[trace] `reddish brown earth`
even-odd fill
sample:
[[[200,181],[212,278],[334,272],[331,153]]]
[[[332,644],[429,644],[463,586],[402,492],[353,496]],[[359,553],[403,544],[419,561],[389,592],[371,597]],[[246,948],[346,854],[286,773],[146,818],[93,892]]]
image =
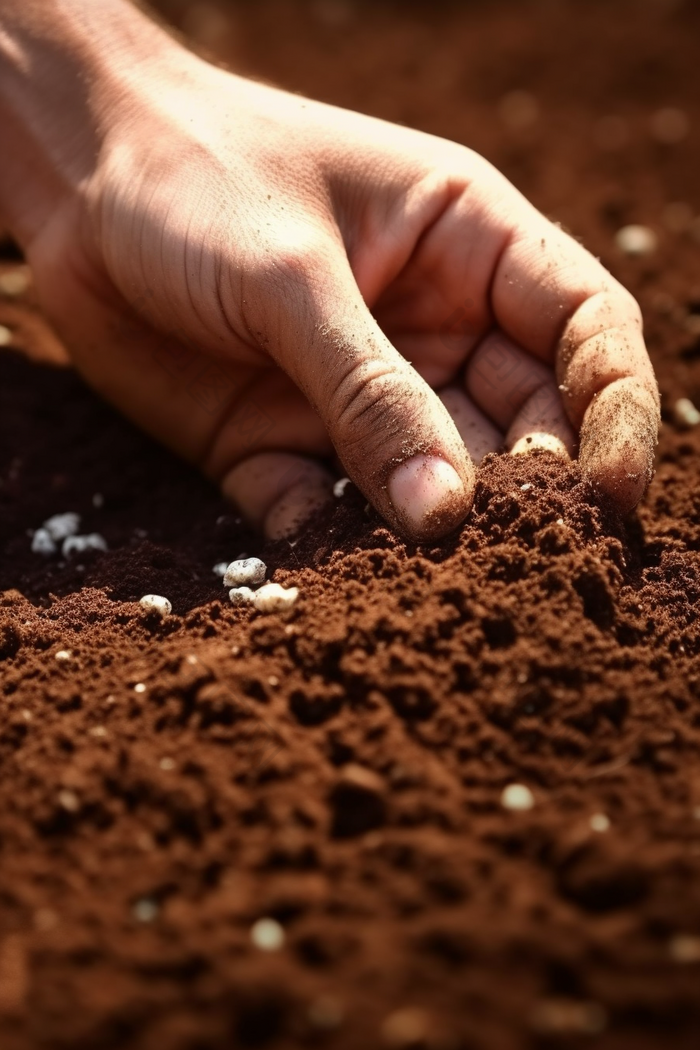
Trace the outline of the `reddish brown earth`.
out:
[[[460,139],[489,155],[541,206],[585,240],[641,299],[665,408],[657,475],[639,514],[624,522],[602,504],[577,470],[546,457],[489,459],[481,473],[475,508],[459,537],[435,549],[414,550],[392,536],[352,489],[296,543],[262,547],[207,485],[98,402],[70,373],[32,365],[12,351],[0,355],[0,799],[0,1045],[3,1050],[218,1050],[225,1047],[423,1047],[432,1050],[690,1050],[700,1043],[700,430],[682,431],[671,422],[671,406],[683,394],[700,403],[700,243],[686,220],[670,230],[670,201],[700,212],[699,11],[691,2],[535,3],[368,7],[339,3],[280,3],[241,4],[223,37],[215,21],[172,1],[170,12],[210,46],[215,37],[239,67],[313,94]],[[278,581],[298,584],[303,595],[287,619],[232,608],[210,567],[243,551],[262,554]],[[77,510],[111,549],[66,564],[31,553],[29,532],[53,512]],[[0,301],[0,322],[13,327],[15,345],[35,350],[48,344],[29,295]],[[612,234],[626,221],[643,221],[659,233],[660,250],[642,262],[620,258]],[[668,104],[682,107],[692,123],[688,137],[674,146],[654,141],[649,117]],[[498,100],[515,88],[533,92],[540,118],[520,131],[504,122]],[[269,916],[285,928],[284,947],[265,953],[251,943],[250,927]],[[525,813],[504,810],[500,794],[510,782],[528,785],[536,803]],[[162,624],[134,601],[150,590],[172,598],[175,614]],[[611,148],[615,126],[628,137]]]

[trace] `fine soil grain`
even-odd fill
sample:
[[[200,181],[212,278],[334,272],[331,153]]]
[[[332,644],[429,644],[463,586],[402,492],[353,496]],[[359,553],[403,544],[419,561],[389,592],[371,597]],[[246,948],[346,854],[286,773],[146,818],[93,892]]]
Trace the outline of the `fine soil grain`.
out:
[[[0,1041],[1,1050],[217,1050],[230,1047],[426,1048],[430,1050],[695,1050],[700,1039],[700,432],[673,422],[678,397],[700,402],[700,135],[697,7],[680,2],[498,3],[422,7],[266,0],[256,5],[162,4],[178,25],[242,69],[323,98],[456,138],[485,153],[546,211],[581,237],[639,297],[662,394],[663,424],[655,478],[640,510],[623,521],[578,470],[546,454],[488,457],[479,473],[474,509],[461,531],[439,546],[415,548],[391,533],[352,486],[293,543],[263,544],[209,485],[107,408],[68,370],[32,363],[39,351],[59,355],[29,292],[0,299],[0,322],[15,334],[0,360]],[[232,606],[211,566],[243,555],[262,556],[272,581],[300,588],[300,599],[284,617]],[[81,531],[101,533],[110,548],[64,559],[31,553],[31,532],[52,514],[81,513]],[[625,259],[615,247],[614,232],[632,221],[655,229],[660,247],[649,257]],[[682,142],[659,141],[665,107],[681,108],[689,126]],[[164,594],[174,606],[165,620],[137,603],[145,593]],[[0,275],[19,265],[4,243]]]

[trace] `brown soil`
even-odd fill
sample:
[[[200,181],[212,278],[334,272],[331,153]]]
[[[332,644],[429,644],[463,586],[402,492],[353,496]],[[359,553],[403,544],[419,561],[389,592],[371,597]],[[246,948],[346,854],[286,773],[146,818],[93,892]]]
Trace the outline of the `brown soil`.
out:
[[[435,549],[415,550],[395,539],[352,489],[296,543],[262,547],[212,489],[97,401],[71,373],[35,366],[11,351],[0,356],[0,667],[0,1045],[3,1050],[220,1050],[225,1047],[425,1047],[437,1050],[695,1049],[700,1035],[700,429],[681,431],[670,421],[673,402],[684,394],[700,403],[700,249],[691,229],[669,230],[669,201],[700,211],[699,10],[691,2],[479,3],[434,9],[369,7],[332,0],[305,5],[270,1],[240,6],[220,45],[240,67],[309,93],[459,139],[484,152],[542,207],[578,234],[640,296],[666,415],[656,477],[639,515],[622,522],[578,473],[547,456],[489,459],[480,473],[475,509],[459,536]],[[231,607],[210,567],[243,551],[262,554],[279,581],[297,584],[303,595],[287,619]],[[111,549],[66,563],[31,553],[28,531],[64,510],[77,510]],[[30,351],[47,340],[28,293],[23,302],[0,301],[0,319]],[[661,247],[649,261],[622,260],[612,234],[629,220],[656,228]],[[681,106],[691,119],[690,136],[675,146],[653,141],[649,115],[665,105]],[[519,130],[503,122],[498,100],[514,89],[530,90],[540,103],[539,121]],[[253,946],[249,929],[262,916],[284,927],[285,945],[270,953]],[[216,22],[172,1],[170,12],[210,46]],[[530,787],[535,806],[524,813],[503,809],[501,791],[512,782]],[[147,591],[171,597],[175,614],[163,623],[134,602]],[[611,149],[616,127],[629,138]]]

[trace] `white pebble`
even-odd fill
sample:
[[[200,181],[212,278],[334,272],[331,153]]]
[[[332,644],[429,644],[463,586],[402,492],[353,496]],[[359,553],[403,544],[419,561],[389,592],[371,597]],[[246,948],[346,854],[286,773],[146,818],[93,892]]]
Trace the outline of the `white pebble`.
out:
[[[296,602],[299,592],[297,587],[285,588],[275,583],[269,583],[260,588],[253,596],[252,600],[255,607],[258,611],[266,613],[271,612],[280,612],[288,610]]]
[[[532,489],[534,484],[530,483],[526,483],[520,486],[521,491],[528,491]]]
[[[88,550],[107,551],[107,544],[103,537],[97,533],[93,533],[82,536],[69,536],[64,540],[61,548],[63,557],[69,557],[73,552],[82,553]]]
[[[10,329],[4,325],[0,325],[0,347],[4,347],[9,346],[12,340],[12,333]]]
[[[657,249],[658,240],[654,231],[647,227],[640,225],[633,224],[621,228],[615,236],[616,245],[622,252],[630,256],[640,256],[653,253]]]
[[[700,412],[689,398],[681,398],[674,404],[673,411],[674,417],[677,424],[683,427],[692,428],[700,423]]]
[[[261,918],[252,927],[250,931],[250,936],[253,943],[257,948],[266,951],[277,951],[284,945],[285,937],[285,933],[283,927],[275,920],[271,918]]]
[[[147,610],[156,612],[162,617],[169,615],[172,611],[172,604],[168,599],[162,596],[153,594],[147,594],[140,599],[139,604]]]
[[[72,651],[68,650],[60,650],[55,653],[55,659],[60,662],[65,662],[69,661],[72,657]]]
[[[134,916],[139,922],[145,923],[149,923],[153,921],[157,918],[159,911],[159,907],[157,902],[148,898],[144,898],[134,903],[132,911]]]
[[[532,809],[536,803],[532,792],[526,785],[514,783],[506,786],[503,791],[501,797],[501,805],[505,808],[514,811],[524,812]]]
[[[31,545],[31,549],[34,553],[38,553],[49,556],[55,553],[57,548],[47,529],[43,528],[39,528],[34,533]]]
[[[69,537],[76,535],[79,529],[81,520],[79,514],[72,512],[65,512],[67,513],[57,514],[52,516],[43,523],[43,527],[47,530],[52,539],[57,543],[62,541]]]
[[[242,586],[244,587],[235,587],[229,590],[229,600],[235,605],[248,603],[253,601],[254,593],[249,587]]]
[[[214,574],[223,577],[225,574],[228,567],[228,563],[222,561],[214,565],[212,570]]]
[[[591,815],[589,823],[592,830],[598,833],[604,833],[608,831],[610,827],[610,821],[606,814],[600,813]]]
[[[351,479],[347,477],[344,477],[335,482],[333,489],[333,493],[336,498],[341,498],[344,494],[345,490]]]
[[[134,685],[134,691],[138,694],[142,694],[146,692],[146,684],[139,682]]]
[[[234,561],[229,564],[224,575],[223,582],[226,587],[247,586],[256,586],[263,583],[266,573],[266,566],[260,559],[252,557]]]
[[[556,520],[556,524],[560,526],[563,526],[565,523],[563,518],[559,518]]]

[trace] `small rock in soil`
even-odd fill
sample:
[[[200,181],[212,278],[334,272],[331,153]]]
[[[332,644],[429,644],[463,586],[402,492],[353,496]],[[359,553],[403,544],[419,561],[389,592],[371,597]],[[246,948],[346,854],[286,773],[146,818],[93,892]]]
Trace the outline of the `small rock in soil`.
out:
[[[673,409],[674,419],[677,425],[683,428],[691,428],[700,424],[700,412],[689,398],[682,398],[675,402]]]
[[[298,587],[285,588],[275,583],[270,583],[263,586],[253,594],[252,601],[257,610],[264,613],[283,612],[291,608],[297,599],[299,592]]]
[[[620,228],[615,237],[616,246],[625,254],[631,256],[644,256],[652,253],[657,249],[658,240],[655,232],[646,226],[633,224]]]
[[[63,542],[61,550],[64,558],[68,557],[74,553],[82,553],[89,550],[102,551],[107,551],[107,544],[103,537],[97,533],[93,533],[82,536],[68,536]]]
[[[501,805],[505,808],[514,811],[519,811],[524,812],[532,809],[536,803],[532,792],[526,785],[514,783],[506,786],[503,791],[501,797]]]
[[[244,586],[231,588],[229,591],[229,599],[235,606],[252,602],[255,593],[251,588]]]
[[[250,931],[250,936],[253,943],[256,947],[264,951],[277,951],[283,947],[285,940],[285,933],[283,927],[274,919],[265,917],[258,920],[252,927]]]
[[[229,564],[224,574],[223,581],[226,587],[248,586],[252,587],[263,584],[267,570],[265,563],[259,559],[253,557],[234,561]]]
[[[48,556],[55,554],[57,549],[56,545],[49,532],[46,528],[38,528],[32,537],[31,548],[34,553],[39,553]]]
[[[80,526],[80,517],[77,513],[71,512],[67,512],[54,515],[47,519],[43,524],[43,528],[47,531],[54,542],[59,543],[69,537],[76,535]]]
[[[164,617],[168,615],[172,612],[172,604],[168,599],[162,596],[153,594],[146,594],[140,600],[140,605],[150,611],[157,612],[160,616]]]

